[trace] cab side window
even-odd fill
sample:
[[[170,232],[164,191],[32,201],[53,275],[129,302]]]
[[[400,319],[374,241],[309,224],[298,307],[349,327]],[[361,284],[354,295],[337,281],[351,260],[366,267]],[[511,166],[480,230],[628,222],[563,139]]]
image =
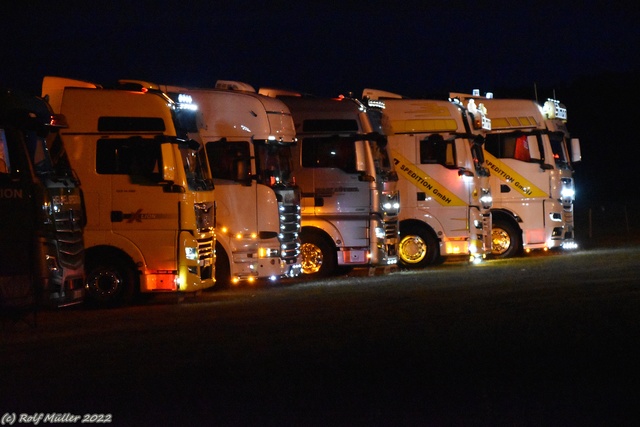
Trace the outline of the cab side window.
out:
[[[529,162],[538,157],[536,147],[530,147],[531,142],[527,136],[522,133],[513,133],[511,134],[491,134],[486,136],[485,149],[487,151],[497,158],[508,158],[522,161]]]
[[[7,143],[4,129],[0,129],[0,174],[9,174],[11,165],[9,156]]]
[[[420,164],[439,164],[448,168],[455,168],[457,164],[456,162],[454,141],[445,141],[441,135],[437,134],[433,134],[427,138],[420,141]]]
[[[236,180],[238,174],[237,169],[240,163],[250,158],[250,150],[249,143],[245,141],[232,142],[216,141],[206,143],[206,150],[211,169],[212,176],[216,179],[231,180]]]
[[[339,137],[309,137],[303,139],[302,146],[302,161],[303,167],[316,168],[337,168],[349,173],[356,173],[356,159],[355,144],[352,139],[343,139]]]
[[[24,133],[12,127],[0,128],[0,177],[9,178],[15,178],[23,174],[29,174],[29,164],[27,159],[27,155],[25,143]]]
[[[161,181],[161,167],[162,163],[160,145],[156,142],[152,140],[145,140],[141,138],[118,139],[105,139],[99,140],[97,144],[96,165],[97,174],[128,175],[134,177],[142,177],[151,179],[156,182]]]

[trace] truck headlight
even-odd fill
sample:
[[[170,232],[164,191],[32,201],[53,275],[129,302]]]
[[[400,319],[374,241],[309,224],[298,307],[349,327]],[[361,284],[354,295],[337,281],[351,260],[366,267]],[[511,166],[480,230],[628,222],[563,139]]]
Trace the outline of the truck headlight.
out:
[[[574,202],[575,196],[575,189],[573,184],[573,180],[570,178],[561,178],[561,187],[560,194],[562,203],[566,204],[570,204]]]
[[[575,196],[575,190],[572,188],[563,187],[561,191],[561,197],[564,199],[573,199]]]
[[[484,209],[490,209],[492,206],[492,197],[491,190],[486,188],[482,188],[481,191],[480,199],[481,204]]]
[[[187,247],[189,246],[185,247],[185,255],[186,259],[191,260],[198,260],[198,249],[195,247]]]

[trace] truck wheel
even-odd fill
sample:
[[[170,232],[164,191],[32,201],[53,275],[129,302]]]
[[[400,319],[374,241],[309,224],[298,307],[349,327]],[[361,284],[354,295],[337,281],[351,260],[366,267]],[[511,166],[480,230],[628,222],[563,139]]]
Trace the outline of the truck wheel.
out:
[[[516,256],[520,253],[522,245],[522,239],[520,230],[512,224],[510,222],[498,219],[492,222],[492,256],[495,258],[508,258]]]
[[[326,238],[315,233],[307,233],[303,232],[300,237],[301,243],[300,253],[302,270],[302,274],[309,275],[326,276],[334,273],[337,266],[336,252],[334,247],[328,242]]]
[[[117,258],[111,259],[107,256],[102,259],[87,262],[87,287],[88,299],[95,304],[105,306],[131,302],[137,285],[135,271],[122,260]]]
[[[400,263],[403,267],[414,269],[415,268],[423,268],[429,265],[435,264],[439,257],[439,250],[436,238],[427,230],[423,227],[411,225],[401,226],[400,234],[401,238],[398,248],[399,259]]]
[[[220,244],[216,244],[216,254],[215,271],[216,283],[213,289],[226,289],[230,287],[231,283],[231,271],[229,258],[224,250]]]

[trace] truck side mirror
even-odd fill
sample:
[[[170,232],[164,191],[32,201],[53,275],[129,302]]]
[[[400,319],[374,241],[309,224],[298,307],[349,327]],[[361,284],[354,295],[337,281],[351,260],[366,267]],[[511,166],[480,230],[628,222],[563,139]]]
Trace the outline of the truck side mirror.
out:
[[[233,167],[235,178],[235,180],[245,186],[250,186],[251,184],[250,163],[249,159],[245,158],[233,159]]]
[[[581,160],[581,153],[580,140],[577,138],[571,138],[570,142],[571,144],[571,160],[573,163],[580,162]]]
[[[161,143],[162,167],[162,180],[171,183],[173,183],[175,180],[176,167],[173,155],[173,149],[171,143]]]
[[[462,167],[458,169],[458,176],[472,178],[475,176],[473,172],[468,169]]]
[[[366,172],[367,168],[366,162],[367,156],[365,152],[365,146],[363,141],[357,141],[355,145],[355,165],[356,171],[361,172]]]

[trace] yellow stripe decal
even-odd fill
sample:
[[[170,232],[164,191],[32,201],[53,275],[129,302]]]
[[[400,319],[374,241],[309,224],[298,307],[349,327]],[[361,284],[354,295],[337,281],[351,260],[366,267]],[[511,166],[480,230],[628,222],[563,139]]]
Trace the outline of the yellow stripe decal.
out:
[[[484,155],[486,164],[490,168],[491,174],[497,176],[500,180],[509,184],[516,190],[526,197],[548,197],[548,194],[536,186],[524,177],[512,169],[499,159],[485,150]]]
[[[510,129],[517,128],[523,128],[536,127],[538,122],[532,117],[525,117],[491,117],[491,123],[492,129],[499,129],[506,128]]]
[[[458,125],[455,119],[445,119],[419,119],[397,120],[391,121],[391,127],[394,133],[412,133],[457,131]]]
[[[407,180],[434,199],[443,206],[466,206],[466,203],[440,183],[428,175],[416,165],[411,162],[400,154],[395,150],[391,149],[391,154],[394,160],[396,170],[403,178]]]

